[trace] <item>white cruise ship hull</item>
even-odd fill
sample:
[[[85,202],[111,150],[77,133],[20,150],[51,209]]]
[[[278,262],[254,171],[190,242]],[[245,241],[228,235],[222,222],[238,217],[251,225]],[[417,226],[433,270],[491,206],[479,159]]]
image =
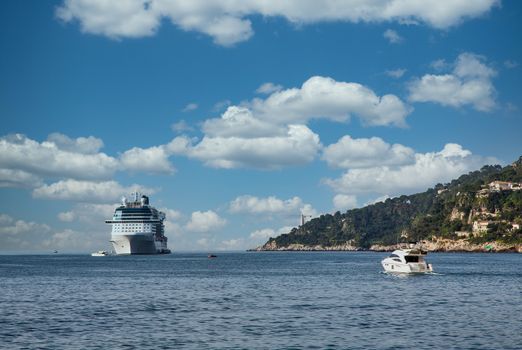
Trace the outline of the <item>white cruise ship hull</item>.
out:
[[[160,249],[158,249],[155,242],[152,234],[143,234],[114,235],[113,234],[111,240],[114,250],[117,255],[149,254],[158,254],[165,253]]]

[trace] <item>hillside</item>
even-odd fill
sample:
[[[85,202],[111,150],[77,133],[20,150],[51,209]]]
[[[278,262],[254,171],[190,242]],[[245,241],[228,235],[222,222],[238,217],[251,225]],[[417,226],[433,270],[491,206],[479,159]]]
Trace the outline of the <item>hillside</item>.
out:
[[[361,249],[388,250],[400,242],[423,241],[434,250],[520,250],[522,241],[522,156],[516,162],[505,167],[497,166],[485,166],[480,170],[463,175],[447,184],[439,184],[422,193],[401,196],[361,208],[350,210],[345,213],[326,214],[312,220],[286,234],[271,239],[256,250],[350,250]]]

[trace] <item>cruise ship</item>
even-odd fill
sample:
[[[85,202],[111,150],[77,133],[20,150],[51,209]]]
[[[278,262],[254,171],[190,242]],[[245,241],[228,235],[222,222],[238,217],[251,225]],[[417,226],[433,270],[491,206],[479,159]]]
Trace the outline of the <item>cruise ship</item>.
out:
[[[136,192],[132,194],[132,198],[129,200],[125,197],[122,198],[122,205],[116,208],[112,219],[104,222],[112,225],[111,242],[115,252],[118,255],[149,254],[167,254],[171,252],[167,247],[167,238],[164,234],[164,226],[165,214],[149,205],[149,198]]]

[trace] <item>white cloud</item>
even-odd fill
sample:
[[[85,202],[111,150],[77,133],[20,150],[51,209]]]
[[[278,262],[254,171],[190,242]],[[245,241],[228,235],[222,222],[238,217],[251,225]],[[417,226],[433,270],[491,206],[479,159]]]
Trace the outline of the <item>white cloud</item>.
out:
[[[179,211],[167,208],[160,208],[160,211],[164,212],[166,217],[165,224],[165,234],[167,237],[172,236],[181,237],[185,232],[183,227],[179,221],[183,218],[183,214]]]
[[[188,104],[183,108],[182,112],[188,112],[193,111],[197,109],[198,109],[198,104],[194,103],[190,103]]]
[[[40,143],[21,134],[8,135],[0,138],[0,187],[27,187],[32,188],[41,186],[45,178],[49,179],[102,180],[111,178],[116,171],[125,170],[172,174],[175,170],[168,159],[175,145],[154,146],[146,149],[135,147],[126,151],[118,158],[112,157],[98,151],[103,145],[102,140],[91,136],[73,139],[63,134],[55,133],[50,135],[46,141]]]
[[[82,32],[104,35],[112,38],[139,37],[155,35],[163,19],[167,19],[182,30],[199,32],[211,36],[217,45],[230,46],[249,39],[253,34],[252,23],[247,17],[253,16],[272,17],[282,17],[294,24],[341,21],[348,22],[385,22],[394,21],[411,24],[423,23],[436,28],[447,28],[458,24],[466,19],[480,16],[486,13],[500,1],[496,0],[480,0],[475,1],[459,0],[437,0],[423,1],[393,0],[373,2],[362,2],[358,0],[344,1],[313,0],[309,1],[297,0],[282,1],[276,0],[244,0],[240,1],[194,0],[188,2],[183,0],[64,0],[63,5],[56,9],[56,16],[64,22],[78,21]]]
[[[383,34],[384,38],[386,38],[389,42],[393,44],[397,44],[403,42],[404,40],[395,30],[387,29]]]
[[[333,201],[334,209],[337,210],[344,211],[358,207],[357,206],[357,197],[354,195],[338,194],[334,196]]]
[[[381,196],[380,196],[372,200],[370,200],[363,205],[366,206],[382,202],[384,202],[391,197],[386,194]]]
[[[425,190],[435,184],[447,182],[467,172],[478,169],[485,164],[496,163],[495,159],[473,156],[470,151],[463,149],[459,144],[446,144],[441,152],[419,153],[415,154],[415,163],[396,167],[380,166],[363,169],[350,169],[339,178],[334,180],[330,179],[325,180],[326,184],[332,187],[335,192],[347,194],[371,193],[392,195],[407,194]]]
[[[352,114],[358,116],[364,125],[373,126],[382,126],[386,125],[405,126],[405,118],[411,112],[411,108],[402,102],[397,96],[389,94],[378,97],[371,89],[357,83],[339,82],[327,77],[313,76],[302,84],[301,88],[293,88],[275,92],[265,99],[255,98],[249,104],[257,118],[270,121],[274,123],[303,123],[313,118],[323,118],[338,121],[347,120]]]
[[[466,105],[470,105],[478,111],[491,111],[495,106],[495,89],[490,79],[497,74],[494,70],[483,63],[484,57],[468,53],[464,53],[458,56],[451,74],[437,75],[428,74],[419,79],[412,80],[409,85],[409,100],[413,102],[435,102],[445,106],[460,107]]]
[[[166,219],[170,221],[179,220],[183,217],[182,213],[176,210],[167,208],[160,208],[160,211],[164,212],[166,216]]]
[[[104,145],[102,140],[98,138],[92,136],[86,137],[81,137],[74,139],[71,138],[66,135],[59,133],[53,133],[48,136],[47,142],[48,141],[52,143],[58,148],[62,150],[78,153],[89,154],[94,154],[99,152],[99,151]]]
[[[252,232],[251,232],[249,236],[251,240],[258,242],[263,241],[263,242],[271,238],[279,236],[279,235],[288,233],[295,227],[289,226],[286,226],[282,227],[277,230],[275,230],[271,228],[267,228],[256,230]]]
[[[43,180],[38,176],[32,174],[21,170],[0,169],[0,187],[12,187],[31,188],[40,186],[43,184]]]
[[[285,136],[263,137],[248,138],[238,137],[204,137],[197,145],[191,145],[186,138],[177,138],[172,141],[179,146],[176,151],[177,154],[183,154],[191,158],[199,159],[209,166],[219,168],[235,168],[246,167],[262,169],[277,169],[288,166],[300,165],[313,161],[321,147],[318,136],[307,127],[303,125],[289,125]]]
[[[215,112],[219,112],[231,105],[231,101],[229,100],[221,100],[223,101],[219,101],[214,105],[212,110]]]
[[[62,6],[57,8],[56,13],[57,17],[65,22],[69,22],[75,20],[79,21],[82,32],[96,34],[104,35],[114,39],[122,37],[137,37],[150,36],[155,34],[160,23],[161,17],[143,1],[126,0],[114,1],[94,0],[96,1],[84,0],[65,0]]]
[[[235,106],[231,106],[224,112],[220,118],[209,119],[204,122],[202,128],[203,132],[209,137],[232,137],[251,138],[262,137],[281,136],[286,134],[286,128],[258,119],[254,117],[252,113],[248,108]]]
[[[175,169],[169,161],[170,151],[166,146],[161,145],[159,146],[155,146],[143,149],[144,148],[135,147],[126,151],[121,155],[120,160],[123,167],[128,170],[135,171],[142,171],[152,173],[174,174]]]
[[[224,240],[221,243],[221,250],[240,250],[246,249],[245,242],[243,238],[238,238],[234,239]]]
[[[33,176],[41,177],[45,176],[52,177],[68,177],[80,179],[98,179],[110,177],[118,168],[119,164],[118,160],[103,153],[89,154],[101,147],[101,141],[94,138],[80,138],[73,140],[61,134],[52,134],[49,141],[39,142],[32,140],[21,134],[0,137],[0,169],[5,169],[13,171],[22,171]]]
[[[288,233],[295,227],[293,226],[286,226],[282,227],[277,230],[277,234],[279,235]]]
[[[430,63],[430,66],[434,69],[438,71],[446,70],[450,65],[443,59],[438,59]]]
[[[33,196],[36,198],[50,199],[69,200],[84,202],[116,202],[123,196],[135,191],[151,194],[155,192],[155,189],[148,188],[135,184],[125,188],[115,181],[104,181],[100,182],[69,180],[64,180],[48,185],[46,184],[33,190]]]
[[[285,200],[280,199],[274,196],[271,196],[263,198],[248,195],[244,195],[236,198],[230,203],[229,208],[230,212],[236,214],[240,213],[259,214],[280,214],[284,215],[301,212],[302,214],[316,216],[317,214],[310,204],[305,204],[300,197],[295,197]]]
[[[12,223],[13,221],[13,220],[9,215],[5,214],[0,214],[0,227],[5,226]]]
[[[39,245],[41,245],[42,240],[49,236],[52,231],[48,225],[22,220],[16,220],[6,214],[0,214],[0,251],[14,251],[38,249]]]
[[[217,230],[221,228],[226,225],[226,220],[218,216],[218,214],[211,210],[203,212],[197,211],[192,213],[190,221],[185,226],[188,231],[197,232],[207,232]]]
[[[49,250],[54,249],[73,249],[84,248],[87,242],[91,243],[84,233],[70,229],[64,229],[64,230],[56,232],[42,242],[42,246],[48,248]]]
[[[390,145],[378,137],[354,139],[347,135],[341,138],[335,143],[328,146],[324,149],[322,158],[332,167],[343,168],[364,168],[373,167],[381,165],[400,165],[409,164],[414,162],[414,150],[399,144]]]
[[[171,125],[171,129],[176,132],[192,131],[193,129],[185,120],[181,120]]]
[[[277,234],[276,233],[273,229],[260,229],[262,230],[257,230],[250,233],[250,238],[254,240],[265,240],[272,237],[276,237]]]
[[[278,169],[284,167],[306,164],[314,160],[322,147],[318,135],[311,131],[304,123],[313,118],[325,118],[337,121],[347,120],[352,114],[359,116],[365,125],[387,125],[406,126],[405,118],[413,109],[394,95],[377,96],[373,91],[357,83],[338,82],[330,78],[316,76],[309,79],[299,88],[286,89],[274,92],[265,99],[256,98],[239,106],[229,106],[220,118],[207,119],[202,126],[204,136],[200,141],[183,136],[176,137],[168,145],[157,146],[158,158],[146,157],[150,161],[157,159],[149,168],[169,170],[168,156],[181,155],[202,161],[205,165],[218,168],[237,168]],[[147,161],[137,161],[142,158],[137,156],[136,166],[141,166],[140,170],[146,169]],[[124,162],[127,168],[132,167]]]
[[[281,85],[270,83],[272,82],[268,82],[263,84],[256,90],[257,93],[264,94],[269,94],[282,90],[283,87]]]
[[[44,224],[40,224],[33,222],[29,222],[22,220],[15,220],[7,214],[1,214],[1,218],[2,226],[0,226],[0,236],[8,235],[15,236],[31,232],[41,232],[42,234],[50,231],[51,230],[49,226]]]
[[[310,205],[312,204],[303,204],[305,205],[301,208],[300,209],[300,213],[306,217],[306,219],[314,218],[314,217],[318,216],[318,214],[316,210]]]
[[[60,212],[58,215],[58,219],[61,221],[66,222],[70,222],[74,221],[76,217],[75,212],[71,211],[66,211],[68,212]]]
[[[64,212],[59,213],[58,217],[60,220],[65,222],[80,221],[84,223],[103,222],[103,220],[111,218],[114,212],[115,208],[121,205],[117,203],[113,204],[106,204],[84,203],[77,203],[71,210]]]
[[[391,70],[387,70],[385,73],[389,76],[395,78],[400,78],[405,74],[407,70],[406,69],[398,68],[399,69]]]

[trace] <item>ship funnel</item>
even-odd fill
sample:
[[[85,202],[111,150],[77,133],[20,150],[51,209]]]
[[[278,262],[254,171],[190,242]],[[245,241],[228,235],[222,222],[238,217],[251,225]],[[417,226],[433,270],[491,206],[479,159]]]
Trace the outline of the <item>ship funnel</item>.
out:
[[[147,196],[143,195],[141,197],[141,204],[142,206],[147,205],[149,205],[149,198]]]
[[[124,196],[122,196],[121,201],[122,205],[126,206],[127,204],[127,198]]]

